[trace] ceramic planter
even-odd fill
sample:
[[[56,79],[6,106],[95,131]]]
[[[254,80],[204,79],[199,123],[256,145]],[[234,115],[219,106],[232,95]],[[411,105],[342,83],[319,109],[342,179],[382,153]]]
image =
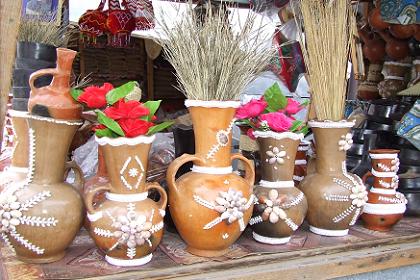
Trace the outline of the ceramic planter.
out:
[[[185,103],[192,117],[195,137],[195,155],[185,154],[172,162],[168,169],[167,176],[169,191],[169,208],[178,232],[187,244],[187,250],[191,253],[196,255],[210,257],[223,255],[228,251],[228,247],[236,241],[244,230],[252,214],[254,199],[252,189],[254,181],[254,168],[251,162],[239,154],[231,154],[231,133],[234,123],[233,119],[236,109],[241,103],[230,101],[210,101],[188,100]],[[232,159],[242,160],[245,164],[245,179],[232,172]],[[186,173],[175,181],[175,175],[180,167],[188,161],[193,161],[192,172]]]
[[[307,209],[307,202],[303,193],[295,187],[293,180],[293,174],[295,163],[295,158],[299,143],[303,139],[303,134],[299,134],[288,132],[281,133],[256,131],[254,134],[258,142],[261,160],[262,178],[254,189],[254,193],[258,201],[254,208],[253,215],[250,221],[253,231],[253,238],[259,242],[269,244],[283,244],[288,242],[293,234],[303,222]]]
[[[47,263],[57,261],[64,256],[66,248],[70,245],[80,228],[82,222],[83,204],[79,192],[83,186],[83,175],[77,166],[65,164],[69,146],[74,135],[81,122],[58,120],[33,116],[28,116],[29,132],[29,168],[26,180],[24,185],[11,187],[0,194],[0,209],[2,226],[0,232],[4,241],[13,246],[18,258],[23,261],[34,263]],[[73,168],[76,175],[75,186],[64,182],[64,175],[67,168]]]
[[[94,186],[85,196],[85,201],[88,212],[88,217],[90,224],[90,234],[98,247],[106,253],[105,260],[112,265],[123,266],[136,266],[148,263],[152,258],[152,253],[157,247],[161,240],[163,232],[165,209],[167,202],[167,196],[163,188],[158,183],[146,183],[146,176],[150,146],[155,137],[138,136],[134,138],[110,138],[104,137],[96,139],[102,150],[109,179],[109,184]],[[148,197],[148,190],[156,190],[160,195],[160,200],[156,202]],[[98,192],[105,192],[105,201],[93,201]]]
[[[398,179],[397,172],[399,167],[398,150],[380,149],[369,151],[372,162],[372,170],[365,175],[363,179],[365,181],[368,177],[373,176],[374,180],[373,185],[370,189],[368,195],[369,199],[363,210],[362,219],[366,228],[379,231],[389,231],[402,217],[406,209],[407,200],[403,194],[395,190],[398,188]]]
[[[299,186],[307,198],[308,204],[308,210],[307,219],[309,223],[311,231],[319,235],[332,236],[342,236],[347,235],[350,226],[354,225],[362,211],[363,207],[367,200],[367,193],[364,185],[362,181],[358,176],[348,173],[346,167],[346,151],[352,146],[352,136],[349,130],[354,124],[353,122],[342,121],[338,122],[324,121],[325,122],[310,121],[309,125],[312,129],[314,133],[316,145],[316,169],[314,173],[308,174]]]

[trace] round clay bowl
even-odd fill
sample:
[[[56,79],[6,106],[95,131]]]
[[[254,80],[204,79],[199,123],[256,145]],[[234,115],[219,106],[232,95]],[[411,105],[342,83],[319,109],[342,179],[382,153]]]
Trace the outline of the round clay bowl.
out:
[[[377,30],[383,30],[387,29],[390,25],[389,23],[383,21],[380,13],[380,9],[377,7],[372,10],[369,16],[368,21],[371,27]]]
[[[416,32],[416,25],[414,24],[405,25],[399,24],[394,24],[389,27],[389,29],[391,34],[395,37],[399,39],[407,39],[413,36]]]
[[[407,209],[405,213],[405,215],[410,216],[420,216],[420,190],[402,190],[401,193],[403,193],[408,201],[407,205]]]
[[[408,165],[412,165],[419,166],[420,164],[420,151],[416,150],[406,149],[401,149],[399,156],[399,157],[401,164]]]

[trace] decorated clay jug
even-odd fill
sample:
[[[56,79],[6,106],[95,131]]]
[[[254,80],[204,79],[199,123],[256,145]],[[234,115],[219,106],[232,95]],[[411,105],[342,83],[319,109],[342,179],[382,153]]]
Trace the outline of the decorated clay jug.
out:
[[[80,228],[82,222],[83,204],[79,191],[83,186],[83,173],[74,165],[67,165],[66,160],[68,149],[74,135],[81,123],[74,121],[68,121],[32,116],[28,116],[29,130],[29,169],[25,185],[8,188],[0,194],[1,236],[8,244],[12,245],[19,259],[26,262],[39,263],[47,263],[57,261],[64,256],[66,248],[70,245]],[[68,167],[72,167],[76,175],[75,185],[73,186],[63,181],[65,172]]]
[[[369,151],[372,164],[372,170],[363,177],[364,182],[368,177],[373,176],[374,178],[373,184],[369,191],[368,197],[368,201],[364,207],[362,216],[361,217],[364,222],[365,227],[373,230],[382,231],[388,231],[402,218],[406,208],[407,200],[403,194],[395,190],[398,188],[398,179],[397,172],[399,167],[398,150],[380,149]]]
[[[39,70],[31,74],[29,82],[31,89],[30,97],[28,105],[28,110],[31,114],[45,117],[49,117],[57,119],[72,120],[81,120],[82,106],[75,101],[70,94],[70,79],[73,61],[77,53],[77,52],[69,49],[61,48],[57,48],[57,67],[55,68]],[[36,79],[45,75],[53,75],[53,80],[49,86],[38,88],[35,87],[34,83]]]
[[[347,235],[350,226],[354,225],[362,211],[363,207],[367,200],[367,192],[362,181],[358,176],[348,173],[346,167],[346,151],[352,146],[352,134],[348,131],[354,124],[353,122],[343,121],[336,122],[326,121],[310,121],[309,125],[314,133],[316,145],[316,169],[315,173],[308,174],[299,186],[307,198],[308,204],[308,208],[307,219],[309,223],[311,231],[319,235],[332,236],[342,236]]]
[[[293,179],[293,175],[296,152],[300,141],[304,135],[290,132],[276,133],[271,131],[267,132],[256,131],[254,134],[256,136],[259,146],[261,160],[262,178],[254,189],[254,193],[258,201],[254,208],[253,215],[250,221],[253,231],[253,238],[258,242],[270,244],[283,244],[288,242],[293,234],[303,222],[307,209],[307,202],[303,192],[296,188]]]
[[[196,255],[210,257],[224,255],[228,250],[229,246],[235,242],[244,230],[251,217],[254,203],[253,187],[254,179],[254,168],[251,162],[239,154],[231,154],[231,138],[235,112],[240,103],[231,101],[210,101],[188,100],[184,103],[188,108],[192,118],[195,136],[195,143],[196,151],[195,155],[185,154],[172,162],[168,169],[167,176],[169,191],[169,208],[176,227],[183,240],[187,243],[187,251]],[[245,179],[232,171],[232,159],[238,159],[243,161],[245,165]],[[175,175],[180,167],[188,161],[193,161],[193,166],[191,172],[184,174],[175,181]]]
[[[105,252],[105,260],[112,265],[121,266],[136,266],[148,263],[152,258],[152,252],[155,251],[162,238],[163,232],[165,209],[167,202],[167,195],[163,188],[157,183],[146,183],[146,176],[150,146],[156,136],[140,136],[133,138],[110,138],[104,137],[96,139],[102,150],[109,179],[109,184],[99,184],[91,188],[85,196],[85,200],[90,226],[90,234],[98,247]],[[161,198],[156,202],[148,197],[148,190],[156,190]],[[105,192],[105,201],[94,201],[98,192]]]
[[[302,140],[299,145],[297,149],[295,161],[295,165],[294,169],[293,178],[295,185],[297,185],[303,180],[307,173],[308,156],[308,152],[310,148],[311,144],[309,141]]]

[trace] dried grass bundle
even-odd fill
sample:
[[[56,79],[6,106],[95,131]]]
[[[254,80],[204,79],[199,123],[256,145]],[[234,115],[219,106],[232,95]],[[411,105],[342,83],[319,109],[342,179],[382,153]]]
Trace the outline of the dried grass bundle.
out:
[[[344,110],[347,86],[347,67],[352,33],[351,28],[352,18],[354,15],[352,11],[350,1],[346,0],[298,0],[300,7],[300,14],[296,11],[297,7],[294,8],[297,23],[305,33],[301,35],[301,44],[307,70],[310,88],[312,92],[311,96],[318,120],[327,120],[338,121],[344,118]]]
[[[225,10],[221,7],[216,9],[209,4],[204,15],[195,13],[192,4],[189,3],[185,14],[180,15],[178,10],[177,21],[173,24],[169,19],[169,15],[161,15],[162,21],[158,22],[162,29],[158,43],[163,46],[166,58],[175,68],[180,90],[190,99],[201,100],[238,100],[240,94],[247,84],[251,82],[267,65],[274,52],[270,50],[261,51],[263,43],[272,38],[260,38],[264,36],[262,30],[264,26],[261,22],[257,24],[256,15],[251,11],[241,25],[239,32],[234,32],[227,22]],[[233,11],[229,17],[240,16]]]

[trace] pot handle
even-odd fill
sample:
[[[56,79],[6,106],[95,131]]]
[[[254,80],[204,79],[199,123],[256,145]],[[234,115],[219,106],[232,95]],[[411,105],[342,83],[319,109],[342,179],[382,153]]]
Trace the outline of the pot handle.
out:
[[[30,87],[31,91],[31,95],[36,95],[38,91],[38,89],[34,84],[35,80],[42,76],[49,75],[53,75],[57,74],[57,69],[55,68],[49,68],[47,69],[42,69],[34,72],[30,75],[29,82]]]
[[[146,186],[146,190],[150,190],[153,189],[157,190],[160,195],[160,198],[158,202],[157,202],[159,206],[160,209],[165,210],[167,203],[167,196],[166,192],[163,187],[161,187],[158,183],[154,182],[152,183],[147,183]]]
[[[73,186],[81,195],[83,192],[83,190],[85,182],[83,172],[79,166],[77,165],[75,161],[69,161],[65,163],[65,174],[69,174],[67,173],[71,170],[73,170],[75,175],[75,180],[73,184]]]
[[[374,175],[370,172],[372,171],[366,171],[368,172],[364,174],[362,178],[363,183],[365,184],[367,179],[370,177],[371,177]]]
[[[99,186],[94,187],[85,194],[84,199],[86,208],[88,213],[90,214],[94,214],[96,211],[93,206],[93,199],[96,193],[97,193],[100,191],[111,191],[111,188],[109,184],[105,185]]]
[[[169,166],[167,171],[167,175],[166,177],[168,185],[170,191],[178,192],[178,188],[175,181],[175,176],[179,168],[186,163],[190,161],[195,161],[201,163],[205,163],[203,159],[200,157],[195,155],[187,154],[183,154],[183,155],[175,159]]]
[[[250,185],[253,190],[253,188],[255,180],[255,169],[253,163],[242,155],[243,154],[236,153],[231,156],[231,160],[237,159],[243,161],[245,164],[245,179]]]

